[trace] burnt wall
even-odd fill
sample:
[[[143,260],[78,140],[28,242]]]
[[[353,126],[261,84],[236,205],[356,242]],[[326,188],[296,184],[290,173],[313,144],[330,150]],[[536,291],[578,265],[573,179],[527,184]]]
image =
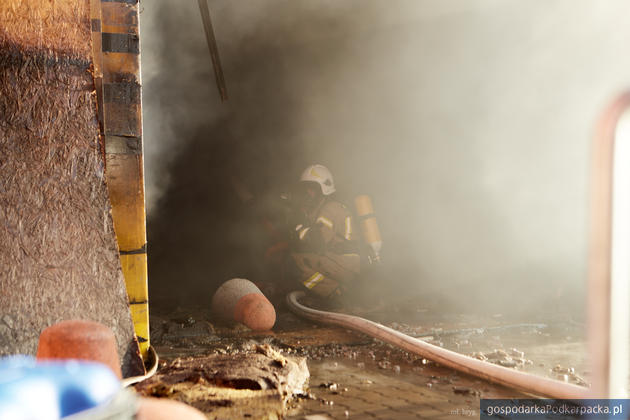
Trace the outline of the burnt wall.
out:
[[[118,254],[104,174],[104,156],[99,140],[93,77],[91,73],[90,13],[88,1],[44,1],[12,2],[0,3],[0,355],[16,353],[35,353],[41,329],[64,319],[92,319],[114,329],[123,363],[123,374],[129,375],[139,371],[131,363],[139,361]]]

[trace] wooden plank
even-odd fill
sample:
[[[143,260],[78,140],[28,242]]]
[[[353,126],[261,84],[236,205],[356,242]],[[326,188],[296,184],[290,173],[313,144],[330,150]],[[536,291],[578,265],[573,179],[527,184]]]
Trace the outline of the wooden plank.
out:
[[[107,154],[107,181],[112,209],[112,214],[119,247],[121,253],[140,249],[146,245],[144,201],[144,185],[142,173],[143,160],[141,155]]]
[[[131,311],[141,352],[145,358],[150,344],[149,329],[147,261],[146,246],[146,219],[144,197],[144,179],[142,149],[142,130],[139,33],[138,28],[138,4],[133,1],[112,1],[102,0],[101,5],[102,12],[103,100],[103,133],[105,137],[107,183],[109,188],[114,225],[120,250],[120,257],[128,294],[131,302]]]

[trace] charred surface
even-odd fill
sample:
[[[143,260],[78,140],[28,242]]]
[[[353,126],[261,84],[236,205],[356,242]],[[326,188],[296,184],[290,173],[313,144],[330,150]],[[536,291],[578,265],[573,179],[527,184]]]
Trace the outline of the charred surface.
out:
[[[267,344],[254,346],[247,350],[233,354],[217,353],[195,358],[177,358],[163,365],[156,376],[140,384],[136,388],[141,395],[171,398],[183,401],[205,412],[213,418],[274,418],[272,414],[281,415],[287,402],[295,395],[303,395],[309,376],[305,358],[287,357]]]
[[[87,2],[9,2],[0,4],[0,244],[0,354],[35,353],[41,329],[64,319],[92,319],[112,328],[116,336],[125,376],[142,370],[133,331],[120,265],[104,177],[104,157],[99,142],[93,79],[90,73],[90,22]]]

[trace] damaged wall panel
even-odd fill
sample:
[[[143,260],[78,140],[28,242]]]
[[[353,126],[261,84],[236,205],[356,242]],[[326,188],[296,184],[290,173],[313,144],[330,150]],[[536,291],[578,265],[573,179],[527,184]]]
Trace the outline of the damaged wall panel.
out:
[[[37,0],[21,1],[0,1],[0,354],[35,353],[39,332],[45,327],[63,319],[78,318],[97,320],[111,327],[117,338],[125,377],[143,371],[131,320],[112,222],[104,174],[104,151],[99,141],[93,78],[91,72],[91,26],[89,0]]]
[[[103,108],[102,124],[106,155],[106,177],[112,208],[114,227],[119,246],[122,269],[131,306],[131,313],[141,353],[146,358],[150,343],[149,326],[146,219],[144,195],[144,174],[141,101],[139,24],[138,0],[104,0],[100,2],[101,14],[102,46],[102,91],[97,90],[98,102]]]

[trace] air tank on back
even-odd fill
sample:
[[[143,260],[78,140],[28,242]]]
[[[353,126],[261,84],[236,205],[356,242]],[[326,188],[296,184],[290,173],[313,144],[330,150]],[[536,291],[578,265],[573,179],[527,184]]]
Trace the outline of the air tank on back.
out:
[[[355,205],[357,213],[359,219],[364,241],[370,246],[374,254],[373,260],[380,263],[380,254],[383,242],[382,241],[379,228],[373,208],[371,198],[367,195],[360,195],[355,198]]]

